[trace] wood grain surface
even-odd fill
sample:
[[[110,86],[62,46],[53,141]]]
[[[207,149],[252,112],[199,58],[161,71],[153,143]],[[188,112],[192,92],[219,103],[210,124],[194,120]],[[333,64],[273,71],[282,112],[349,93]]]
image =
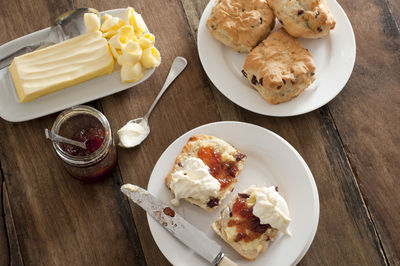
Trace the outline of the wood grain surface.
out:
[[[343,92],[328,105],[330,109],[350,164],[378,233],[388,261],[394,265],[400,265],[400,230],[399,226],[400,212],[395,210],[400,210],[400,184],[398,180],[400,173],[398,164],[399,160],[400,136],[399,132],[400,126],[400,43],[399,29],[389,5],[384,1],[366,1],[356,2],[339,1],[347,13],[352,23],[356,38],[357,46],[357,59],[352,76]],[[374,12],[368,14],[363,10],[356,8],[361,5]],[[374,36],[372,43],[368,36]]]
[[[211,122],[223,120],[243,121],[259,125],[275,132],[292,144],[309,165],[317,184],[320,200],[320,218],[316,237],[299,265],[400,265],[400,215],[399,172],[400,68],[398,16],[399,4],[394,1],[361,0],[356,2],[348,0],[338,0],[351,20],[357,42],[357,57],[353,74],[343,91],[326,106],[305,115],[286,118],[277,118],[259,115],[240,108],[222,95],[207,78],[198,57],[196,43],[198,23],[207,0],[130,1],[100,0],[35,0],[1,1],[0,16],[0,32],[0,44],[46,27],[59,14],[73,7],[91,6],[100,11],[131,6],[142,14],[151,31],[156,35],[156,45],[162,55],[162,62],[151,78],[138,86],[91,103],[106,115],[114,132],[129,120],[145,113],[161,87],[174,58],[179,55],[188,59],[188,67],[171,86],[156,107],[150,119],[151,134],[140,146],[132,149],[118,149],[118,170],[109,178],[96,184],[85,184],[72,178],[66,173],[43,134],[43,129],[51,126],[57,114],[21,123],[11,123],[0,119],[1,215],[0,222],[0,265],[165,265],[169,264],[156,245],[149,230],[145,213],[125,198],[119,191],[120,184],[129,182],[146,188],[152,170],[161,153],[178,137],[192,128]]]
[[[8,235],[5,220],[5,203],[2,196],[7,194],[3,193],[3,185],[5,186],[4,180],[2,174],[0,177],[0,212],[1,216],[0,223],[0,255],[1,253],[0,260],[0,265],[5,265],[9,263],[10,261],[10,251],[8,239]]]

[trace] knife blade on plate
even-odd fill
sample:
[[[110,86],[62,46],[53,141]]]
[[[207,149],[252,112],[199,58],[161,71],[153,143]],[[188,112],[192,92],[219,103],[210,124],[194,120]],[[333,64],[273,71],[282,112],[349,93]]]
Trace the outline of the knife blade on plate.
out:
[[[133,201],[141,207],[174,236],[213,265],[224,266],[232,266],[237,265],[225,256],[221,251],[221,246],[214,241],[208,238],[205,233],[199,230],[174,211],[167,205],[143,188],[130,184],[126,184],[121,187],[121,191]]]

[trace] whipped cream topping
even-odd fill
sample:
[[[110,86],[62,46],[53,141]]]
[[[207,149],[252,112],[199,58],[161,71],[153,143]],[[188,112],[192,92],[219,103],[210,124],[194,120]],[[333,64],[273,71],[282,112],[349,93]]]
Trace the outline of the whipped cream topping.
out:
[[[187,157],[184,161],[181,161],[182,168],[172,173],[171,177],[171,181],[170,188],[174,191],[175,197],[171,202],[174,205],[179,205],[179,199],[184,198],[189,198],[197,199],[203,201],[207,201],[211,197],[216,197],[220,189],[220,183],[209,172],[209,168],[201,159],[194,157]]]
[[[146,121],[144,119],[139,123],[135,123],[129,122],[124,126],[120,129],[119,129],[117,133],[119,137],[119,146],[127,148],[130,148],[138,145],[146,138],[150,131],[150,129]]]
[[[248,189],[252,190],[250,195],[249,202],[255,199],[255,203],[253,207],[253,214],[260,219],[261,224],[270,224],[274,228],[279,230],[288,235],[292,235],[291,234],[288,229],[289,224],[291,221],[287,204],[284,198],[276,191],[274,186],[257,188],[253,186]]]

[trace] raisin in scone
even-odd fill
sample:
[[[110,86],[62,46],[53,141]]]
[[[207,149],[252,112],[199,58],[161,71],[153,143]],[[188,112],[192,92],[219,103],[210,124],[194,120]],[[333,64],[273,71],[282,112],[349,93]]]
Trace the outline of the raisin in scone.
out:
[[[232,191],[237,180],[236,178],[242,169],[246,156],[229,144],[223,140],[213,136],[199,134],[191,137],[183,148],[180,154],[176,159],[173,168],[165,179],[166,184],[173,194],[174,198],[171,202],[175,205],[179,205],[179,199],[184,199],[208,211],[212,211],[218,208],[222,200]]]
[[[288,208],[285,200],[279,194],[276,187],[257,187],[253,185],[243,192],[232,198],[230,202],[222,209],[219,219],[210,226],[217,234],[243,257],[249,260],[255,260],[259,254],[267,250],[270,242],[274,240],[279,231],[281,231],[290,236],[288,229],[290,221]]]
[[[250,52],[245,61],[242,73],[248,79],[251,84],[261,95],[264,99],[273,104],[278,104],[288,101],[297,96],[307,88],[315,79],[315,72],[316,68],[310,52],[302,46],[300,42],[288,34],[284,29],[280,28],[269,35],[266,39]]]
[[[207,22],[207,25],[213,37],[221,42],[225,45],[231,47],[233,50],[241,52],[249,52],[271,32],[275,24],[275,16],[265,0],[217,0],[213,8],[212,12]]]
[[[290,35],[296,37],[313,38],[311,39],[320,38],[329,35],[330,31],[335,28],[335,20],[330,11],[325,0],[267,0],[270,7],[273,9],[276,16],[282,25]]]

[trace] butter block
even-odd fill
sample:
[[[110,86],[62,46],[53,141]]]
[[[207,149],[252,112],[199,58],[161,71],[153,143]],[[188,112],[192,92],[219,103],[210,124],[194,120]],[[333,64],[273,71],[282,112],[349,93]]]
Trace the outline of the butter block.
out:
[[[78,84],[102,75],[112,73],[114,65],[114,60],[109,50],[108,43],[106,39],[102,37],[102,33],[98,31],[87,33],[46,48],[16,57],[13,61],[9,68],[16,90],[20,102],[27,102],[47,94]]]

